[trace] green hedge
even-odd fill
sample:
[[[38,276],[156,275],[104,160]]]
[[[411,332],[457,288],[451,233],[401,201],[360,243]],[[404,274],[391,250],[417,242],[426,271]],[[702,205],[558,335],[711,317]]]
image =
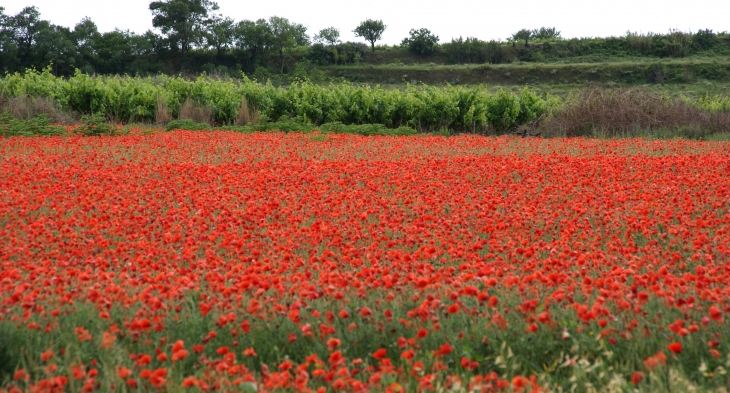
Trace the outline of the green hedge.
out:
[[[51,97],[64,109],[83,114],[102,113],[111,121],[134,122],[155,122],[158,103],[167,108],[173,118],[178,118],[181,106],[187,100],[209,108],[217,125],[235,124],[243,99],[264,118],[276,121],[283,119],[293,119],[300,123],[317,125],[339,122],[345,125],[381,124],[390,129],[406,126],[421,131],[449,128],[455,130],[472,130],[489,128],[499,131],[509,130],[533,120],[547,110],[553,101],[526,90],[517,95],[510,92],[489,93],[482,87],[457,87],[409,86],[404,90],[387,90],[379,87],[357,86],[346,84],[322,86],[305,82],[295,83],[287,88],[258,83],[245,77],[239,81],[224,81],[201,77],[194,80],[163,76],[143,78],[137,77],[94,77],[78,72],[70,78],[55,77],[47,70],[40,72],[30,70],[23,74],[10,74],[0,79],[0,93],[11,96],[32,96]]]

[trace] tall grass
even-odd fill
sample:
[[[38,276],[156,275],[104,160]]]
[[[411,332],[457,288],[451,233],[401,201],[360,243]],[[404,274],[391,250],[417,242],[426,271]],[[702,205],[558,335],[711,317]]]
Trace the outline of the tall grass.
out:
[[[642,136],[648,133],[693,138],[702,138],[713,134],[730,132],[730,108],[727,104],[729,100],[718,97],[705,97],[696,103],[692,102],[687,99],[671,98],[646,90],[638,89],[593,89],[582,90],[569,98],[537,127],[543,136],[600,136],[605,137],[630,136]]]

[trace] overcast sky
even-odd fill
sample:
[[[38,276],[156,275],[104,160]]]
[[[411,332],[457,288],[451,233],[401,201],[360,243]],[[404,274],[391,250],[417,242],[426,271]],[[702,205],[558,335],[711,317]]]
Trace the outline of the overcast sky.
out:
[[[365,0],[357,1],[335,0],[256,0],[252,1],[232,0],[219,0],[220,12],[237,20],[267,18],[271,16],[281,16],[307,26],[310,37],[323,28],[333,26],[340,30],[342,40],[363,41],[353,36],[352,30],[365,18],[382,19],[387,26],[381,43],[396,44],[406,37],[411,28],[428,28],[444,42],[459,36],[474,36],[485,40],[506,38],[521,28],[556,27],[564,37],[601,37],[624,34],[628,31],[665,33],[671,28],[687,31],[708,28],[716,31],[730,31],[730,0],[616,0],[602,1],[580,0],[524,0],[520,1],[470,0]],[[39,9],[42,18],[56,24],[72,27],[85,16],[90,17],[103,33],[118,28],[142,33],[151,28],[151,14],[148,8],[149,0],[3,0],[2,4],[6,9],[6,14],[14,15],[24,7],[34,5]]]

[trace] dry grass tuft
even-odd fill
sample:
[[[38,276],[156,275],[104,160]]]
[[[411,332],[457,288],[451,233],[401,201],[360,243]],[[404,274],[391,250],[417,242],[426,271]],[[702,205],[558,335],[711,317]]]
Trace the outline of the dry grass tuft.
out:
[[[164,100],[158,98],[156,106],[155,119],[155,123],[158,125],[165,125],[169,123],[172,119],[167,102]]]
[[[201,123],[213,124],[213,108],[203,105],[198,104],[194,102],[189,98],[183,102],[179,112],[178,119],[182,120],[187,119],[193,120],[194,122]]]
[[[596,88],[582,91],[574,96],[536,127],[542,136],[587,136],[600,135],[608,137],[621,136],[637,136],[650,131],[675,131],[682,136],[691,137],[702,137],[710,134],[730,131],[730,113],[710,113],[697,108],[679,99],[666,98],[650,91],[639,89],[604,89]]]
[[[237,117],[236,121],[236,125],[243,126],[249,124],[255,124],[259,122],[260,118],[260,112],[257,107],[250,107],[245,97],[241,99],[241,103]]]
[[[71,115],[59,108],[56,104],[53,99],[45,97],[33,97],[25,95],[20,97],[0,97],[0,113],[5,111],[9,112],[12,116],[19,120],[28,120],[42,114],[46,115],[52,123],[73,123],[74,119]]]

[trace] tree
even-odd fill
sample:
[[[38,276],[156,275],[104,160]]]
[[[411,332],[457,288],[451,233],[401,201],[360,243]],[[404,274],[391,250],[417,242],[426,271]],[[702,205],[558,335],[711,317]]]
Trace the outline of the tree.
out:
[[[319,33],[314,36],[314,42],[325,43],[331,45],[335,45],[340,42],[339,38],[340,34],[339,30],[334,27],[327,27],[329,28],[322,29]]]
[[[7,45],[17,49],[16,63],[20,68],[41,67],[53,62],[54,72],[58,73],[59,69],[65,72],[73,69],[76,64],[78,53],[71,38],[71,34],[68,28],[56,26],[40,18],[40,14],[36,7],[26,7],[13,17],[5,17],[6,21],[6,35],[11,38]]]
[[[149,8],[153,15],[153,26],[159,29],[166,37],[172,49],[180,49],[184,58],[189,50],[196,45],[200,45],[205,37],[206,29],[206,25],[209,21],[208,16],[210,12],[218,10],[219,8],[218,4],[210,0],[162,0],[150,2]]]
[[[78,52],[89,67],[93,67],[93,64],[97,62],[98,56],[95,48],[101,35],[96,24],[92,20],[87,17],[85,17],[76,25],[71,33],[72,40],[78,48]]]
[[[534,29],[532,32],[532,38],[535,39],[549,40],[552,39],[560,39],[560,31],[557,31],[555,27],[548,28],[546,27],[542,27],[539,29]]]
[[[526,47],[529,46],[529,40],[534,37],[533,36],[533,32],[530,30],[526,29],[522,29],[512,35],[512,39],[514,43],[515,42],[524,41]]]
[[[234,20],[228,17],[215,16],[209,21],[207,34],[206,37],[206,41],[209,46],[216,50],[216,57],[220,57],[223,51],[228,49],[232,42],[234,33]]]
[[[127,71],[127,66],[132,61],[134,54],[134,50],[132,44],[132,38],[135,34],[128,31],[123,31],[116,29],[113,31],[103,33],[96,41],[95,48],[98,54],[96,68],[99,73],[106,74],[122,74]]]
[[[367,19],[360,24],[353,32],[354,32],[356,36],[364,38],[367,41],[371,43],[371,48],[374,53],[375,50],[374,43],[382,38],[383,33],[387,27],[387,26],[383,24],[382,20],[375,20]]]
[[[5,14],[5,8],[0,6],[0,65],[0,72],[9,72],[15,69],[18,63],[17,48],[13,39],[14,38],[13,31],[11,24],[11,17]]]
[[[256,66],[259,55],[266,53],[273,46],[273,35],[269,23],[264,19],[260,19],[256,21],[245,20],[238,23],[234,29],[234,40],[237,47],[247,52],[251,61],[251,68]]]
[[[20,56],[30,56],[31,49],[36,43],[36,39],[41,31],[50,27],[50,23],[40,19],[40,14],[36,7],[26,7],[19,13],[12,17],[8,18],[8,23],[13,40],[20,51]]]
[[[411,52],[424,56],[432,54],[439,40],[439,37],[433,34],[426,28],[417,29],[410,29],[410,37],[403,40],[401,44],[408,47]]]
[[[283,74],[284,66],[284,49],[291,48],[297,46],[309,45],[309,38],[306,34],[307,27],[299,24],[291,23],[288,19],[281,17],[274,16],[269,18],[269,23],[271,30],[273,40],[272,40],[274,48],[279,53],[281,64],[281,71]]]
[[[73,73],[75,69],[82,66],[82,61],[75,43],[71,37],[71,32],[68,28],[47,23],[43,25],[34,39],[35,43],[34,50],[35,53],[33,65],[45,65],[52,64],[54,73],[57,74],[69,74]]]

